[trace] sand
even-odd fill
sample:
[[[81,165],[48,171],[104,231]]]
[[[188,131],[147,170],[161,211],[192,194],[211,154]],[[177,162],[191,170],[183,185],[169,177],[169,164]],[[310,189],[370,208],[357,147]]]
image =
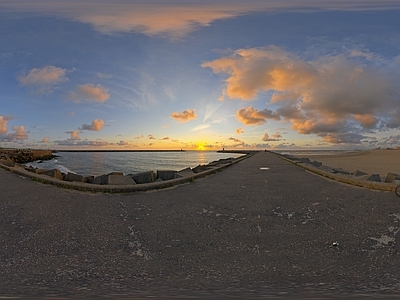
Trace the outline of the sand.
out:
[[[317,155],[308,157],[311,161],[315,160],[323,163],[323,165],[335,168],[340,168],[352,172],[359,170],[371,174],[379,174],[382,176],[386,176],[388,172],[400,174],[400,150],[371,150],[369,151],[360,151],[345,153],[337,155]]]

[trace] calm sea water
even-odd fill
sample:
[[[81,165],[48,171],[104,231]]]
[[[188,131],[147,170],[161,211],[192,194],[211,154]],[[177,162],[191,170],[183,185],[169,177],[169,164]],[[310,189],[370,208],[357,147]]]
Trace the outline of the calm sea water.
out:
[[[72,172],[85,176],[96,176],[109,173],[114,171],[121,172],[125,174],[132,174],[152,170],[174,170],[178,171],[188,167],[195,167],[201,164],[207,164],[213,161],[225,158],[237,158],[243,154],[227,153],[222,153],[207,151],[185,151],[183,152],[60,152],[56,153],[58,158],[40,163],[36,162],[27,164],[37,168],[50,169],[58,169],[63,173]]]

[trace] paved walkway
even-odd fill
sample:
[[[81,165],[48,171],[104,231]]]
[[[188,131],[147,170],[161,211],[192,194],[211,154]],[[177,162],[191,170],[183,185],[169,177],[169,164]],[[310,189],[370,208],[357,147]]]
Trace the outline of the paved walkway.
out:
[[[285,295],[308,295],[341,296],[384,293],[396,294],[400,293],[400,200],[394,193],[364,189],[343,184],[312,174],[269,153],[261,153],[214,174],[190,183],[163,190],[125,194],[90,194],[41,184],[0,169],[0,296],[28,295],[37,297],[46,296],[116,296],[143,297],[152,296],[239,297]]]

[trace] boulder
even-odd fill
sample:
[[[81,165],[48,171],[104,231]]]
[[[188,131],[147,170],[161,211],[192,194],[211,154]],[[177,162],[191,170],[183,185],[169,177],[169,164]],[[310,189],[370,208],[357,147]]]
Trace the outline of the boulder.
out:
[[[148,172],[143,172],[130,175],[130,176],[137,184],[150,183],[154,182],[156,177],[154,172],[152,171],[146,171]]]
[[[363,176],[368,174],[364,172],[359,170],[357,170],[352,174],[355,176]]]
[[[315,167],[320,168],[318,167],[322,166],[322,162],[319,162],[315,160],[312,162],[311,161],[311,165],[313,165]]]
[[[381,178],[379,174],[373,174],[370,176],[365,180],[377,182],[381,182]]]
[[[96,184],[100,185],[107,184],[107,179],[108,175],[104,174],[99,176],[98,176],[93,179],[92,184]]]
[[[386,183],[391,183],[396,180],[400,180],[400,175],[398,174],[389,172],[386,177],[385,180]]]
[[[170,170],[157,170],[157,179],[161,179],[162,181],[174,179],[177,172],[178,171]]]
[[[338,174],[342,174],[349,175],[350,173],[350,172],[341,168],[333,168],[332,171],[332,173]]]
[[[137,183],[131,178],[131,177],[118,174],[109,174],[111,175],[107,175],[107,184],[112,185],[132,185]]]
[[[95,177],[93,176],[88,176],[85,178],[87,183],[93,183],[93,181]]]
[[[67,181],[71,182],[75,181],[80,182],[84,182],[86,181],[85,177],[82,176],[74,173],[68,172],[64,180]]]
[[[0,164],[4,165],[8,167],[13,167],[15,166],[15,162],[11,159],[9,158],[5,158],[0,160]]]
[[[299,161],[303,163],[306,163],[311,164],[311,160],[310,162],[309,158],[300,158]]]
[[[51,169],[53,170],[49,170],[46,172],[42,174],[46,175],[60,180],[63,180],[63,176],[60,170],[56,169]]]
[[[191,170],[195,173],[199,173],[205,171],[209,169],[206,165],[199,165],[197,166]]]

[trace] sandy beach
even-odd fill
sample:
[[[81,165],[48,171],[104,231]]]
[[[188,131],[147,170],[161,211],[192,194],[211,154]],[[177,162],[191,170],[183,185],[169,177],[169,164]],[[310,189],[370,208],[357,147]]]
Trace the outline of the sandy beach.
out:
[[[360,151],[344,153],[339,155],[323,155],[309,156],[308,158],[312,161],[316,160],[323,163],[323,165],[335,168],[341,168],[350,172],[354,172],[358,170],[371,174],[379,174],[382,176],[386,176],[388,172],[400,174],[400,150],[371,150],[369,151]]]

